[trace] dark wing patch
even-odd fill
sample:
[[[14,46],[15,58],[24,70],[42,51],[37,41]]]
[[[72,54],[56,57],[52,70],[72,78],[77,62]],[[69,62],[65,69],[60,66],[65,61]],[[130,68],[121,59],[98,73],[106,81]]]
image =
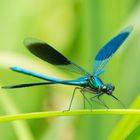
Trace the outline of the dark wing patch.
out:
[[[36,42],[30,44],[26,44],[26,46],[30,52],[31,52],[35,55],[43,60],[48,62],[49,63],[56,65],[66,65],[70,64],[70,61],[55,49],[46,43]]]
[[[83,75],[89,75],[89,73],[82,68],[76,64],[69,60],[63,55],[55,49],[46,43],[36,39],[32,38],[29,38],[25,39],[24,43],[28,50],[36,56],[45,61],[47,61],[47,62],[59,67],[70,71],[76,73]]]

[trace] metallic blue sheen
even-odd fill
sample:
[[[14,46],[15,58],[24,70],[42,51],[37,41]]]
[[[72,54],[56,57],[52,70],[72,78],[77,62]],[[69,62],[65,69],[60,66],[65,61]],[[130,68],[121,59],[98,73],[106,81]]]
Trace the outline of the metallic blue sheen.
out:
[[[122,33],[117,36],[114,38],[103,47],[96,56],[95,59],[96,60],[98,61],[99,59],[99,61],[104,60],[108,58],[114,53],[116,52],[116,51],[128,36],[130,34],[127,32],[123,33]]]
[[[103,86],[103,83],[100,78],[95,76],[94,78],[96,83],[97,83],[99,87]]]
[[[85,81],[85,79],[82,79],[78,80],[80,79],[72,80],[63,80],[55,78],[50,77],[42,74],[36,73],[26,69],[14,66],[15,67],[11,67],[11,70],[21,73],[35,77],[41,79],[49,81],[60,84],[72,85],[83,86],[81,85],[85,85],[89,82]]]
[[[122,44],[124,42],[131,32],[133,28],[132,26],[129,26],[122,31],[110,41],[102,48],[99,51],[96,56],[94,60],[94,74],[98,72],[100,73],[109,61],[113,55]]]
[[[70,60],[66,58],[66,57],[51,46],[48,44],[44,42],[35,39],[29,38],[25,40],[25,45],[30,52],[38,57],[43,60],[49,63],[59,67],[63,68],[72,72],[77,73],[82,75],[84,76],[73,80],[64,80],[56,78],[51,77],[28,70],[23,68],[17,67],[11,67],[11,70],[21,73],[38,78],[46,81],[44,82],[32,83],[15,85],[9,86],[5,86],[2,88],[17,88],[33,86],[40,85],[61,84],[77,86],[80,86],[81,92],[87,91],[87,92],[99,94],[97,95],[100,96],[105,93],[106,94],[110,95],[116,99],[118,99],[116,97],[112,95],[113,92],[115,88],[115,86],[111,84],[104,84],[100,78],[99,79],[99,75],[105,72],[104,68],[109,61],[113,55],[127,38],[133,29],[131,25],[123,30],[116,36],[110,41],[101,49],[99,51],[96,56],[94,60],[94,70],[92,74],[88,72],[84,69]]]

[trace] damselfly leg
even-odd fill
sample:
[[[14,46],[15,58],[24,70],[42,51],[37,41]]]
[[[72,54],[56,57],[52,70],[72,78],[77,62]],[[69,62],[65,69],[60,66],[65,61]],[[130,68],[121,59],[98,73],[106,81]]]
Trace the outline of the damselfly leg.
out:
[[[85,95],[85,93],[82,89],[84,88],[76,87],[73,92],[70,102],[70,104],[68,110],[64,110],[66,111],[70,111],[72,104],[75,94],[76,90],[79,89],[83,97],[84,107],[85,110],[86,104],[85,106],[86,100],[89,104],[92,111],[92,105],[88,99]]]
[[[93,108],[91,103],[85,95],[85,93],[82,88],[80,91],[82,93],[84,102],[84,110],[85,108],[85,102],[86,100],[89,104],[92,112],[92,108]]]
[[[100,99],[101,94],[102,95],[104,94],[102,93],[98,93],[98,94],[90,98],[90,100],[95,101],[96,103],[98,102],[93,99],[97,98],[100,102],[100,104],[104,106],[108,109],[110,108]]]

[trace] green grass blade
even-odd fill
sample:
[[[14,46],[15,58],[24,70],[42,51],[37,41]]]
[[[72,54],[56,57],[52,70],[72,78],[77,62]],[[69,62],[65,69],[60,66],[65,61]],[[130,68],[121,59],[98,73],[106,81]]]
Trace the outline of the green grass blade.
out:
[[[132,132],[126,139],[127,140],[140,140],[140,124],[139,126],[135,128]]]
[[[110,138],[108,139],[111,140],[116,140],[120,139],[118,140],[123,140],[137,127],[140,123],[140,116],[138,116],[138,114],[133,115],[135,116],[127,115],[129,116],[124,116],[124,119],[123,117],[119,123],[118,123],[116,127],[111,134]],[[140,108],[140,95],[135,101],[132,106],[131,108]]]
[[[2,116],[0,118],[0,122],[4,122],[18,120],[34,119],[41,118],[53,117],[66,116],[75,116],[92,115],[140,115],[140,109],[107,109],[109,110],[103,109],[96,109],[92,111],[90,110],[83,110],[67,111],[58,111],[42,112],[29,113],[21,114],[12,115]]]
[[[12,122],[12,125],[15,132],[17,138],[21,140],[26,140],[24,139],[29,140],[33,140],[33,137],[31,132],[26,122],[24,121],[15,121],[17,122]],[[0,99],[0,104],[3,108],[5,110],[6,114],[14,114],[18,113],[18,109],[17,108],[13,102],[6,93],[1,90]]]

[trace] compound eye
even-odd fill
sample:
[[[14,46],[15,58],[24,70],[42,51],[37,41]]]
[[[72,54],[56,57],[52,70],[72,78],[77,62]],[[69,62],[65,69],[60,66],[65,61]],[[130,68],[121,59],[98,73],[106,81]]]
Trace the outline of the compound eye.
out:
[[[112,88],[113,92],[115,90],[115,86],[113,84]]]

